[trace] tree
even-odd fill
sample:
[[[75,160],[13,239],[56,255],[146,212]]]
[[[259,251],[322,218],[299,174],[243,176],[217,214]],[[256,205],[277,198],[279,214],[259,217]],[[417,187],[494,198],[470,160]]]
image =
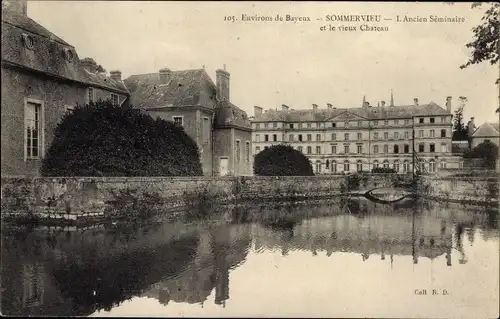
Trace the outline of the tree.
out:
[[[489,5],[490,6],[486,11],[482,18],[482,23],[479,25],[473,28],[474,37],[472,41],[466,44],[466,48],[472,48],[472,52],[471,56],[467,62],[459,67],[463,69],[471,65],[481,63],[485,61],[489,61],[491,65],[498,63],[500,50],[500,3],[496,2],[487,3],[487,4],[480,2],[473,2],[472,8],[480,7],[483,5]],[[497,79],[497,83],[499,83],[499,79]]]
[[[301,152],[288,145],[274,145],[256,154],[254,162],[254,171],[255,175],[268,176],[310,176],[314,175],[312,166],[308,158]]]
[[[463,122],[463,115],[464,105],[465,107],[464,99],[461,99],[460,98],[465,98],[463,97],[459,97],[460,101],[461,101],[461,105],[455,110],[454,119],[453,129],[452,140],[457,141],[467,140],[468,138],[468,132],[466,127],[464,123]]]
[[[198,146],[185,132],[182,128],[171,122],[154,118],[132,107],[115,106],[109,101],[99,102],[77,107],[65,115],[55,129],[54,138],[42,162],[42,175],[47,176],[173,176],[202,175]]]
[[[495,168],[496,160],[498,156],[498,146],[488,140],[486,140],[475,147],[470,151],[466,152],[463,156],[465,158],[471,158],[482,159],[486,165],[486,166],[490,168]]]

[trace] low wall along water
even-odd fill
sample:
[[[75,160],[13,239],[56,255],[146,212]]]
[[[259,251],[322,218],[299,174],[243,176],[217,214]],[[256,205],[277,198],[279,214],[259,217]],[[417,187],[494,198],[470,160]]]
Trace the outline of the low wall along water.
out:
[[[386,174],[376,174],[358,175],[337,175],[297,177],[266,177],[258,176],[236,177],[90,177],[50,178],[30,178],[2,177],[1,190],[2,217],[32,214],[42,218],[71,220],[103,218],[140,217],[146,218],[157,214],[182,210],[196,209],[202,206],[227,203],[237,201],[309,198],[326,198],[338,196],[350,190],[367,190],[374,187],[389,187],[398,182],[407,182],[411,180],[411,175]],[[499,189],[498,177],[486,178],[422,177],[418,192],[421,196],[433,199],[480,203],[498,203]]]

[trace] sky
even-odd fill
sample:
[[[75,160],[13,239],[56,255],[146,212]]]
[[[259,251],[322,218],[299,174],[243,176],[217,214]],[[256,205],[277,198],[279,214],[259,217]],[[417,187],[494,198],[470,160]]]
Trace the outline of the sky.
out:
[[[499,67],[484,63],[462,70],[458,67],[467,61],[471,51],[464,45],[473,38],[472,28],[480,22],[484,9],[470,9],[470,3],[405,3],[291,2],[198,2],[126,1],[28,1],[28,15],[33,19],[75,47],[80,58],[91,57],[108,70],[119,69],[125,78],[133,74],[154,73],[165,67],[176,70],[205,68],[215,83],[215,70],[224,66],[230,74],[231,101],[252,116],[254,104],[265,109],[278,108],[284,103],[295,109],[310,109],[313,103],[324,109],[328,102],[339,108],[360,107],[364,96],[374,107],[381,100],[389,101],[392,89],[396,105],[411,105],[416,97],[421,105],[432,101],[443,107],[447,96],[453,96],[452,109],[458,108],[458,96],[466,96],[468,100],[464,113],[466,120],[474,116],[476,125],[498,120],[499,87],[494,83],[500,73]],[[350,15],[354,14],[380,15],[382,21],[369,25],[387,26],[389,31],[379,32],[359,31],[360,22],[326,22],[327,15]],[[310,17],[310,22],[258,22],[240,21],[243,14],[249,15]],[[430,22],[430,15],[442,17],[464,17],[466,22],[458,23]],[[320,31],[321,26],[357,26],[357,31]],[[428,22],[398,23],[395,18],[412,17],[426,17]],[[230,16],[237,16],[238,22],[223,21]]]

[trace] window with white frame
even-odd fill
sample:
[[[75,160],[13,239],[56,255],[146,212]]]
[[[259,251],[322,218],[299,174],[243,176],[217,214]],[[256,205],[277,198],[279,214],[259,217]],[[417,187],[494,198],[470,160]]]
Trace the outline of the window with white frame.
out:
[[[236,140],[236,161],[239,162],[240,162],[241,155],[240,152],[241,154],[240,147],[240,141],[238,140]]]
[[[179,126],[183,126],[183,117],[181,116],[173,116],[172,118],[174,123]]]
[[[43,124],[42,114],[43,110],[43,104],[39,102],[28,100],[25,105],[25,159],[36,159],[41,158],[42,154]]]
[[[211,134],[210,120],[208,117],[204,117],[203,120],[202,126],[203,134],[203,138],[204,144],[208,144],[210,140]]]
[[[246,160],[248,162],[250,162],[250,142],[248,141],[246,141],[246,146],[245,150]]]
[[[111,93],[111,98],[110,96],[111,102],[114,105],[118,105],[119,103],[119,99],[117,94]]]
[[[88,103],[92,103],[95,102],[95,93],[93,88],[91,87],[89,87],[87,91],[87,95]]]

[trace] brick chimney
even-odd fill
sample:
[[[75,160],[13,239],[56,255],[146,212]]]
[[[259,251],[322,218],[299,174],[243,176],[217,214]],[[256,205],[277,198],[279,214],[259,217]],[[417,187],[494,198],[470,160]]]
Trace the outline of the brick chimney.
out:
[[[312,104],[314,112],[315,111],[317,111],[318,107],[318,105],[316,104]]]
[[[289,110],[289,106],[288,106],[284,104],[282,104],[282,111],[288,111]]]
[[[414,106],[418,106],[418,98],[414,98],[413,101],[414,99]]]
[[[230,100],[230,73],[225,70],[225,66],[224,64],[224,69],[217,69],[216,72],[216,80],[217,92],[217,96],[219,100]]]
[[[381,107],[385,107],[385,103],[387,103],[385,101],[381,101]]]
[[[452,97],[450,96],[449,95],[446,99],[446,111],[449,113],[451,113],[451,103]]]
[[[328,110],[332,110],[333,106],[332,104],[328,103],[327,102],[327,106]]]
[[[27,0],[2,0],[2,11],[6,10],[7,11],[15,13],[22,15],[27,16]]]
[[[471,117],[469,123],[468,127],[468,131],[469,137],[471,137],[475,129],[474,118],[475,117]]]
[[[170,69],[166,68],[163,68],[159,70],[159,75],[160,83],[163,84],[167,84],[170,80],[172,71]]]
[[[258,106],[254,106],[254,116],[258,116],[262,115],[263,108]]]
[[[115,80],[116,81],[121,81],[122,72],[118,70],[112,70],[114,71],[110,71],[110,75],[111,79]]]

